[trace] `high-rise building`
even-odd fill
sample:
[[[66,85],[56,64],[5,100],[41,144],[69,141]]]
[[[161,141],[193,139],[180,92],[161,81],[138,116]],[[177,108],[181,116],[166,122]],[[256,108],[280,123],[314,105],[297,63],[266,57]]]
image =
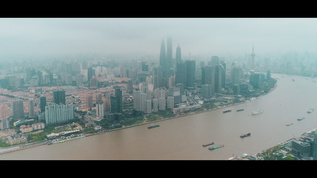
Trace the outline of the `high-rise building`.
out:
[[[168,36],[170,37],[167,37],[167,49],[166,53],[167,59],[167,68],[168,72],[172,67],[173,65],[172,53],[173,49],[172,48],[172,37]],[[169,77],[169,75],[166,76]]]
[[[116,86],[115,88],[114,86],[115,91],[115,95],[111,95],[110,97],[111,107],[111,113],[122,113],[123,109],[122,108],[122,91],[120,87]]]
[[[24,118],[24,110],[23,101],[21,99],[17,99],[13,101],[13,119],[14,121]]]
[[[40,108],[42,113],[45,112],[46,101],[46,97],[45,96],[41,96],[40,99]]]
[[[202,84],[209,84],[211,88],[211,90],[212,94],[215,90],[215,67],[213,66],[208,65],[202,68]]]
[[[238,84],[238,85],[240,84],[240,80],[242,73],[242,69],[238,67],[233,67],[233,69],[231,71],[231,80],[232,84]]]
[[[141,107],[140,98],[140,96],[141,92],[139,91],[133,91],[133,106],[135,110],[139,111]]]
[[[49,105],[45,107],[45,120],[46,124],[52,124],[66,122],[74,119],[74,115],[73,111],[74,109],[73,105],[53,104],[54,105]]]
[[[182,61],[181,54],[181,49],[179,45],[178,45],[176,49],[176,63],[177,63]]]
[[[9,128],[9,121],[8,119],[10,115],[9,111],[9,107],[4,103],[3,102],[0,106],[0,129],[5,129]]]
[[[168,96],[167,99],[167,108],[169,109],[173,109],[174,107],[174,97],[172,96]]]
[[[95,77],[95,69],[94,69],[91,67],[89,67],[87,73],[88,71],[87,75],[89,83],[94,75]]]
[[[103,118],[104,116],[104,103],[101,101],[100,101],[96,103],[96,116],[100,118]]]
[[[146,100],[146,113],[149,114],[152,112],[152,101],[150,100]]]
[[[143,112],[146,112],[147,110],[147,104],[146,93],[141,93],[140,96],[140,108],[141,106],[140,110]]]
[[[153,99],[153,112],[158,112],[158,99]]]
[[[224,70],[223,66],[220,64],[217,65],[215,65],[215,86],[214,84],[215,88],[215,93],[219,93],[221,92],[221,88],[223,88],[223,77],[226,77],[222,75],[224,75],[223,69]]]
[[[86,97],[86,105],[87,103],[86,107],[87,106],[89,110],[92,110],[93,102],[93,98],[92,94],[88,94]]]
[[[259,88],[260,84],[260,74],[258,73],[251,73],[249,80],[249,84],[252,86],[254,87],[252,88]]]
[[[34,100],[30,98],[29,101],[28,105],[29,103],[29,109],[28,107],[29,112],[29,116],[30,118],[34,117]]]
[[[179,61],[181,62],[177,62],[176,67],[175,83],[175,84],[182,83],[184,87],[185,85],[186,87],[186,62],[184,61]]]
[[[162,73],[164,78],[167,77],[167,57],[165,47],[165,43],[164,39],[162,39],[160,53],[160,60],[159,62],[162,69]]]
[[[195,68],[196,70],[195,61],[193,60],[187,60],[186,63],[186,88],[194,88],[195,86]]]
[[[166,99],[164,98],[159,98],[158,101],[158,106],[159,110],[166,110]]]
[[[201,87],[201,91],[200,89],[201,93],[201,97],[208,99],[208,98],[212,97],[212,88],[211,84],[202,84]]]
[[[65,94],[65,90],[55,90],[54,92],[53,90],[54,103],[57,104],[66,104]]]
[[[252,50],[251,57],[252,58],[251,61],[251,70],[254,70],[255,66],[254,65],[254,61],[255,55],[254,50],[254,46],[252,46]]]

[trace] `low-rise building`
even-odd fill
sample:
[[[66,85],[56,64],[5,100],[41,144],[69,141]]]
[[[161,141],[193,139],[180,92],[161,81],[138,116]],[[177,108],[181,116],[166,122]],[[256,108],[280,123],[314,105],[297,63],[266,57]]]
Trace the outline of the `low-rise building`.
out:
[[[20,131],[23,133],[29,132],[33,131],[33,129],[31,125],[21,125],[20,127]]]

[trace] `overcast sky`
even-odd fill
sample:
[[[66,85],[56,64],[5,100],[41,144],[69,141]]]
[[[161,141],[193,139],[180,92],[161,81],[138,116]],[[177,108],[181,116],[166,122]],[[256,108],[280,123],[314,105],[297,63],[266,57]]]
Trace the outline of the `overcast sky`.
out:
[[[173,42],[173,57],[175,57],[175,52],[178,43],[182,50],[182,55],[188,55],[189,51],[192,55],[223,55],[227,53],[241,55],[251,52],[254,43],[256,54],[276,52],[295,51],[310,51],[315,52],[317,44],[317,18],[0,18],[0,55],[37,55],[48,54],[52,55],[96,53],[101,54],[132,53],[158,55],[160,51],[161,40],[168,36],[172,36]]]

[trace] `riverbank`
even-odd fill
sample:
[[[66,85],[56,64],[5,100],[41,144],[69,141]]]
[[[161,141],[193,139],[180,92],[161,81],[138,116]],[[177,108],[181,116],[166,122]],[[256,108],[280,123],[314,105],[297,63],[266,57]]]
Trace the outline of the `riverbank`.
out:
[[[248,99],[241,102],[237,102],[232,104],[220,106],[220,107],[209,109],[204,109],[199,111],[195,111],[180,115],[175,115],[177,116],[163,118],[161,117],[157,117],[157,119],[152,121],[146,120],[144,122],[136,124],[125,126],[124,127],[107,130],[101,129],[101,130],[94,133],[89,134],[85,134],[86,137],[103,134],[109,132],[117,131],[119,130],[131,128],[140,126],[148,124],[148,125],[172,119],[180,118],[194,115],[217,110],[228,108],[234,106],[240,105],[260,98],[270,93],[277,88],[277,84],[267,92],[257,97],[249,98]],[[25,149],[33,148],[39,146],[47,144],[47,141],[41,141],[43,142],[34,143],[30,146],[23,146],[25,145],[16,146],[5,149],[0,149],[0,155],[9,153]],[[70,140],[65,140],[65,142],[69,141]]]

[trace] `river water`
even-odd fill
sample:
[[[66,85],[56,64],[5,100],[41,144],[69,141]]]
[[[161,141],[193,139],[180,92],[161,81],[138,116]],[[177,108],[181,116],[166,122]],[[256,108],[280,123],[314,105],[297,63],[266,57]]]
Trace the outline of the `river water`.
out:
[[[114,159],[125,160],[219,160],[228,159],[233,154],[241,156],[244,153],[251,155],[266,149],[295,136],[298,137],[305,132],[317,128],[317,110],[310,114],[305,112],[311,108],[317,108],[317,83],[313,82],[314,79],[305,77],[295,76],[285,76],[273,73],[271,77],[278,78],[277,86],[275,90],[266,95],[245,103],[216,110],[163,121],[157,123],[160,127],[150,129],[146,129],[150,124],[124,129],[84,138],[69,141],[62,143],[50,145],[46,145],[1,155],[0,159],[4,160],[8,159],[29,160],[79,160],[112,160]],[[202,144],[206,144],[214,141],[214,145],[225,144],[223,148],[209,151],[207,147],[202,147]],[[251,111],[263,109],[263,113],[258,115],[251,115]],[[241,139],[240,135],[250,132],[252,136]],[[223,111],[231,108],[232,112],[223,114]],[[301,121],[296,120],[300,117],[306,117]],[[244,109],[244,111],[236,112],[237,109]],[[295,123],[290,126],[284,126],[290,123]]]

